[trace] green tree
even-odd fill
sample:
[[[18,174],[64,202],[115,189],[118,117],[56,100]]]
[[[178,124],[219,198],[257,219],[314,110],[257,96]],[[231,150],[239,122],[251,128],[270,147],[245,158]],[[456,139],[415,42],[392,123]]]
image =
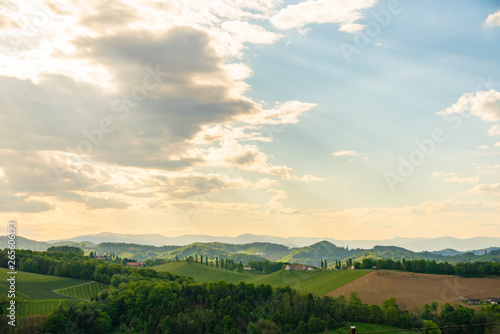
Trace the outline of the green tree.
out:
[[[326,326],[325,321],[313,315],[311,315],[308,321],[308,329],[310,333],[316,333],[320,332],[324,330]]]
[[[424,324],[423,328],[426,328],[426,334],[440,334],[442,333],[437,324],[436,324],[429,320],[423,320]]]
[[[61,333],[65,332],[66,323],[68,322],[67,318],[64,316],[62,308],[58,307],[60,308],[55,310],[52,313],[48,315],[46,325],[46,332],[51,333]]]
[[[240,274],[243,273],[244,269],[244,267],[241,261],[238,263],[237,270]]]
[[[247,334],[259,334],[259,327],[253,322],[249,322],[247,328]]]

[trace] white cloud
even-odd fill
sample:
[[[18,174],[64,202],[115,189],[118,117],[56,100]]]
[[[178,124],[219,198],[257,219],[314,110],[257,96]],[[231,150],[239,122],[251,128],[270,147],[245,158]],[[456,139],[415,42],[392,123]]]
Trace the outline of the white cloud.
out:
[[[494,13],[489,15],[488,16],[485,22],[485,25],[488,26],[500,26],[500,11],[498,11]]]
[[[262,27],[242,21],[229,21],[221,23],[221,28],[231,34],[231,37],[241,43],[266,44],[271,44],[277,41],[283,35],[278,34],[268,31]],[[243,48],[242,46],[239,48]]]
[[[434,170],[432,174],[432,176],[438,177],[442,177],[444,182],[451,183],[477,183],[479,179],[479,177],[478,176],[466,177],[461,177],[454,173],[451,173],[442,171]]]
[[[335,23],[340,25],[340,30],[350,33],[359,32],[361,28],[359,24],[354,23],[363,17],[362,11],[373,6],[377,0],[307,0],[296,4],[287,6],[271,18],[271,23],[277,28],[283,30],[294,28],[301,28],[310,23]]]
[[[268,188],[272,186],[279,185],[279,183],[278,181],[267,178],[262,178],[264,179],[259,179],[254,185],[254,189],[264,189]]]
[[[297,101],[289,101],[284,103],[278,104],[275,108],[266,110],[267,109],[261,109],[250,115],[241,115],[240,121],[250,124],[270,125],[293,124],[298,122],[301,114],[315,107],[317,104]]]
[[[500,92],[493,90],[488,91],[481,91],[474,93],[467,93],[460,97],[456,103],[437,114],[442,115],[446,115],[467,112],[465,111],[470,111],[471,114],[481,118],[483,120],[491,122],[500,120]]]
[[[465,192],[468,194],[480,195],[481,194],[490,194],[496,196],[500,196],[500,183],[496,183],[492,184],[479,184],[475,186],[467,191]]]
[[[204,149],[197,149],[196,152],[200,155],[200,159],[204,159],[204,165],[218,167],[230,167],[238,170],[247,171],[251,171],[278,176],[288,180],[296,180],[297,178],[294,174],[293,169],[286,166],[277,166],[268,162],[268,157],[265,153],[260,151],[259,146],[248,144],[243,145],[233,138],[228,138],[222,141],[218,147],[214,146]]]
[[[340,150],[342,151],[338,151],[331,154],[334,156],[352,156],[357,155],[357,152],[356,152],[352,150]]]
[[[444,182],[455,183],[477,183],[479,179],[479,177],[478,176],[470,177],[462,177],[454,176],[452,177],[446,178],[445,177]]]
[[[286,198],[288,197],[285,192],[286,191],[280,190],[268,189],[267,191],[274,194],[267,205],[269,207],[267,211],[268,214],[296,214],[300,213],[300,211],[296,209],[288,207],[285,207],[283,203]]]
[[[26,28],[15,19],[25,18],[28,22],[36,17],[34,8],[22,8],[13,4],[8,17],[0,13],[0,39],[4,52],[0,52],[0,120],[0,146],[8,150],[0,152],[2,167],[1,183],[9,185],[8,189],[0,188],[1,201],[26,212],[52,210],[59,203],[77,203],[88,208],[165,207],[194,196],[208,196],[224,190],[247,188],[263,189],[280,184],[273,180],[247,181],[243,172],[255,172],[299,181],[291,167],[275,165],[256,143],[272,142],[280,125],[297,123],[304,112],[313,108],[316,104],[297,101],[286,101],[268,109],[245,95],[250,86],[244,81],[253,75],[250,67],[239,59],[249,44],[272,44],[283,36],[254,23],[269,19],[276,11],[280,0],[261,0],[249,2],[225,0],[203,2],[175,1],[166,3],[89,0],[82,6],[48,3],[49,20],[28,35],[10,30]],[[99,127],[103,120],[111,124],[111,131],[104,133]],[[151,78],[151,70],[161,72],[158,83]],[[231,170],[231,177],[217,173],[220,168]],[[203,172],[194,172],[195,168],[203,168]],[[155,87],[145,89],[145,83]]]
[[[300,178],[301,181],[309,182],[322,181],[327,180],[324,178],[318,177],[311,175],[307,174]]]
[[[339,31],[341,31],[352,34],[360,32],[365,28],[365,25],[359,24],[345,24],[347,25],[342,25],[339,29]]]
[[[21,28],[16,22],[16,21],[9,17],[10,16],[5,15],[0,12],[0,30],[14,29],[18,29]]]
[[[480,149],[485,150],[483,149],[488,149],[489,146],[487,145],[480,145],[476,148]]]
[[[500,147],[500,142],[496,142],[494,145],[494,147]]]
[[[500,125],[493,125],[488,131],[488,135],[491,136],[500,136]]]

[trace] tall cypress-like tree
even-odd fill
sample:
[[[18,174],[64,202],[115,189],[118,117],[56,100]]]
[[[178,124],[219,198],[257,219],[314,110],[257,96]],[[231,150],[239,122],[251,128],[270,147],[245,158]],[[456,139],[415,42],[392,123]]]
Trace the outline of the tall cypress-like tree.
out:
[[[203,264],[203,256],[201,253],[200,258],[200,262],[202,266]]]
[[[206,255],[205,259],[205,263],[207,267],[208,265],[208,258]]]
[[[198,263],[198,257],[196,253],[195,258],[195,263]]]
[[[216,258],[216,266],[217,270],[219,266],[219,261],[217,256]]]

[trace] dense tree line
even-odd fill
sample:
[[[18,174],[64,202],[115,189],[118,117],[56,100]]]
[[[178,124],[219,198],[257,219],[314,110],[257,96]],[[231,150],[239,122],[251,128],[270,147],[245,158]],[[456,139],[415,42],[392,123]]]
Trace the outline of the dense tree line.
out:
[[[118,328],[123,332],[146,333],[229,333],[269,334],[280,333],[320,333],[327,329],[341,328],[337,333],[345,333],[350,322],[365,322],[390,325],[405,328],[434,328],[438,326],[450,326],[497,322],[500,321],[500,309],[498,305],[487,306],[478,311],[459,305],[442,304],[438,313],[437,303],[426,305],[418,315],[399,309],[394,298],[386,300],[381,306],[364,304],[354,291],[347,299],[343,297],[316,297],[311,294],[302,294],[288,287],[274,289],[269,285],[256,285],[249,283],[229,284],[224,282],[196,284],[182,284],[172,281],[154,281],[144,280],[122,284],[108,292],[101,293],[91,302],[83,302],[76,305],[62,307],[49,314],[43,327],[39,333],[81,333],[94,334],[109,333],[113,327]],[[465,333],[479,334],[488,333],[485,327],[464,328],[442,330],[446,334]],[[436,328],[427,333],[441,333]]]
[[[89,280],[110,284],[114,275],[120,275],[123,281],[127,281],[130,274],[134,279],[143,278],[155,278],[160,279],[185,281],[189,282],[193,280],[184,277],[166,272],[159,272],[152,269],[143,268],[139,269],[127,267],[123,265],[104,260],[97,260],[72,252],[42,252],[27,250],[16,250],[16,269],[22,271],[41,274]],[[0,253],[0,267],[7,268],[8,260],[6,250]]]
[[[265,274],[269,274],[275,272],[276,272],[282,269],[284,265],[289,264],[286,262],[272,262],[267,260],[263,261],[256,261],[250,260],[248,265],[257,271]]]
[[[447,262],[437,262],[433,260],[408,260],[396,261],[389,259],[374,259],[366,258],[361,261],[354,264],[355,269],[370,269],[374,267],[378,269],[387,269],[400,270],[417,273],[440,274],[450,275],[471,276],[500,275],[500,262],[478,262],[458,263],[454,265]]]
[[[415,328],[500,322],[500,305],[487,306],[478,311],[459,305],[433,303],[425,306],[416,314],[400,309],[394,298],[386,300],[381,306],[364,304],[354,291],[349,297],[319,297],[299,292],[288,287],[274,289],[269,285],[256,285],[249,283],[229,284],[223,281],[198,284],[187,278],[146,268],[135,269],[105,261],[96,260],[73,253],[36,252],[19,250],[17,254],[18,269],[43,274],[56,272],[61,276],[94,280],[111,284],[110,290],[100,293],[90,302],[82,302],[75,305],[65,303],[46,317],[36,317],[23,320],[15,331],[19,333],[75,333],[98,334],[111,332],[113,327],[125,332],[144,333],[247,333],[251,334],[296,333],[320,333],[326,329],[345,328],[351,322],[364,322],[390,325],[403,328]],[[478,334],[489,333],[485,327],[471,327],[464,329],[448,329],[442,332],[449,334],[467,333]],[[0,254],[0,266],[6,265],[6,251]],[[408,261],[402,261],[403,268],[417,268],[415,263],[408,265]],[[230,262],[221,260],[221,265],[228,266]],[[0,322],[0,332],[6,327]],[[345,329],[340,329],[338,333],[344,333]],[[428,333],[439,333],[438,329]],[[381,266],[390,264],[380,262]]]
[[[80,255],[84,255],[84,251],[80,248],[79,247],[67,246],[52,246],[47,249],[47,252],[72,252]]]

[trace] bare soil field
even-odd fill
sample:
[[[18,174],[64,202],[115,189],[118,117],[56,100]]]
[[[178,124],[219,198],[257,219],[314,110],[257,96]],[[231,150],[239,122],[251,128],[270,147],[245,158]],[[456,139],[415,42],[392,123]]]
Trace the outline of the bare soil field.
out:
[[[455,276],[436,275],[389,271],[374,271],[340,287],[326,294],[330,296],[335,296],[344,295],[347,299],[351,291],[357,291],[360,297],[364,303],[381,305],[385,299],[395,297],[400,309],[406,309],[413,311],[426,304],[430,304],[432,301],[454,303],[460,302],[458,298],[479,298],[486,301],[486,297],[500,297],[500,279],[490,278],[463,278]]]

